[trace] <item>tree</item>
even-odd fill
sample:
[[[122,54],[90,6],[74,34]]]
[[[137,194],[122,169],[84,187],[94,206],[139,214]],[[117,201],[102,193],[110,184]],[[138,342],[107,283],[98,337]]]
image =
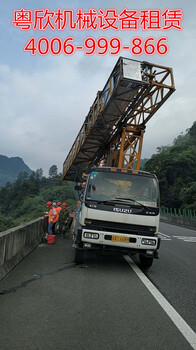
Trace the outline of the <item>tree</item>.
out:
[[[145,163],[144,170],[154,173],[158,176],[160,184],[161,201],[161,205],[171,208],[187,208],[191,209],[195,208],[196,173],[195,171],[196,167],[196,121],[185,135],[181,134],[175,138],[173,146],[162,146],[157,148],[157,154],[155,154]]]
[[[77,197],[73,186],[68,182],[63,182],[61,174],[49,178],[41,177],[42,172],[40,168],[36,172],[33,172],[29,175],[25,173],[21,173],[13,183],[7,183],[5,187],[0,188],[0,230],[4,230],[7,228],[25,221],[32,220],[43,215],[46,209],[47,200],[64,202],[65,200],[70,205],[75,204]],[[57,167],[55,165],[52,171],[52,175],[57,171]],[[7,221],[8,220],[14,220],[14,222]]]
[[[35,173],[37,178],[41,179],[43,176],[43,170],[44,169],[41,168],[37,169]]]
[[[191,141],[193,145],[196,145],[196,121],[195,121],[192,126],[189,130],[189,134],[191,138]]]
[[[0,215],[0,232],[4,231],[17,225],[17,223],[10,219],[6,218],[1,215],[1,212]]]
[[[58,169],[56,165],[54,165],[50,167],[49,172],[49,177],[52,178],[56,176],[57,176],[58,172]]]

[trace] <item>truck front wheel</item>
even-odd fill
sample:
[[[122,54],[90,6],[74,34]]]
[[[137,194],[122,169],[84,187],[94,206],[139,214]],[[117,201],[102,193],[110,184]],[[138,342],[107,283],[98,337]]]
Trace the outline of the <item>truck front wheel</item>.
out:
[[[75,248],[74,251],[75,249],[75,255],[74,260],[76,264],[82,264],[84,261],[84,250]]]
[[[153,258],[147,257],[143,255],[140,254],[139,256],[140,262],[141,267],[146,270],[147,269],[151,267],[153,262]]]

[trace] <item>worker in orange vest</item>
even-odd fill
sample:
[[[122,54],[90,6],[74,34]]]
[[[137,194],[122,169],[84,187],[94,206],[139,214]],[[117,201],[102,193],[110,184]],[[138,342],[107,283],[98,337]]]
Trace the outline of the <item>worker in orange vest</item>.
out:
[[[59,219],[60,213],[62,209],[62,205],[61,202],[57,202],[57,207],[56,208],[58,216],[58,221],[53,227],[53,232],[58,233],[59,233]]]
[[[58,220],[58,216],[59,218],[56,208],[51,204],[53,203],[49,201],[48,203],[47,201],[47,207],[49,208],[48,219],[48,234],[51,235],[53,234],[52,229],[54,225]]]
[[[64,236],[65,238],[65,234],[68,228],[69,211],[67,209],[67,203],[64,202],[62,205],[62,210],[60,211],[59,220],[59,232],[63,238]]]
[[[56,209],[59,216],[61,209],[62,211],[62,206],[61,202],[57,202],[57,208]]]

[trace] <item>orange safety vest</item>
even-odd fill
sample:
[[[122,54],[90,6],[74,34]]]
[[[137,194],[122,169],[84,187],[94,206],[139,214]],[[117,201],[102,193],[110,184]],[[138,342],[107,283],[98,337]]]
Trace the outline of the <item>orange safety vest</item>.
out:
[[[57,208],[53,207],[52,207],[49,212],[48,219],[49,224],[50,222],[54,223],[58,221],[59,216],[58,215]]]
[[[62,208],[60,206],[56,208],[57,214],[59,215]]]

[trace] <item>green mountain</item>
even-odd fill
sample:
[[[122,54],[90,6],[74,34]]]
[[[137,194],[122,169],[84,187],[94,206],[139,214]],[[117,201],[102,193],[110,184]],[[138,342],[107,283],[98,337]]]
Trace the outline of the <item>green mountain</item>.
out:
[[[7,182],[13,183],[18,176],[18,174],[22,172],[26,172],[29,176],[32,172],[32,171],[24,162],[22,158],[18,157],[12,157],[10,158],[6,156],[2,155],[0,155],[0,187],[4,186]]]
[[[144,164],[144,170],[151,172],[156,174],[160,183],[161,205],[168,208],[178,208],[176,209],[184,208],[196,210],[196,122],[194,122],[191,128],[187,130],[186,134],[179,135],[174,141],[172,146],[162,146],[157,148],[157,154],[155,154]]]

